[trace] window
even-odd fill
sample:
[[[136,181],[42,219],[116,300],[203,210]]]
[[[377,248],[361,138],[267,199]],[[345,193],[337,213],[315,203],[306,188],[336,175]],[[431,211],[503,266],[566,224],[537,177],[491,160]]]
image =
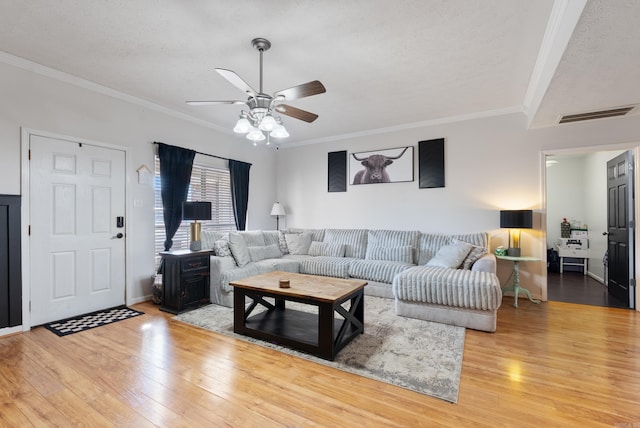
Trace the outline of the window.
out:
[[[212,203],[212,220],[201,221],[202,229],[221,231],[236,231],[231,196],[230,175],[228,170],[221,169],[198,163],[194,160],[187,201],[206,201]],[[164,223],[160,184],[160,165],[158,156],[155,156],[155,239],[156,267],[160,262],[159,252],[164,251],[164,242],[166,238]],[[183,221],[174,236],[172,249],[188,249],[190,242],[190,226],[188,221]]]

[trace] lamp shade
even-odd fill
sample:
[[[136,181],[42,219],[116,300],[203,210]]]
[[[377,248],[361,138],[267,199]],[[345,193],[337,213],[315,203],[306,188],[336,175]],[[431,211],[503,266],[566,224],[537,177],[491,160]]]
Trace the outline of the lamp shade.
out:
[[[182,206],[182,212],[183,220],[211,220],[212,216],[212,208],[211,202],[184,202]]]
[[[533,228],[532,221],[532,210],[500,210],[500,228]]]
[[[271,211],[271,215],[274,216],[285,216],[286,214],[286,212],[283,206],[278,202],[274,203]]]

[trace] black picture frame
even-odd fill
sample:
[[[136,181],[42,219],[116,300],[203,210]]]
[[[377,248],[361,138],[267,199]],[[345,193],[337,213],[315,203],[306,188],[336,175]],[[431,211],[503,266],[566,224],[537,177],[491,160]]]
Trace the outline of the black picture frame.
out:
[[[347,192],[347,150],[344,151],[328,152],[328,192]]]
[[[439,138],[430,140],[420,141],[418,145],[419,155],[419,188],[440,188],[445,187],[445,153],[444,138]]]
[[[372,184],[404,182],[410,182],[414,181],[414,148],[412,145],[394,148],[352,153],[349,157],[349,165],[350,173],[349,181],[350,185]]]

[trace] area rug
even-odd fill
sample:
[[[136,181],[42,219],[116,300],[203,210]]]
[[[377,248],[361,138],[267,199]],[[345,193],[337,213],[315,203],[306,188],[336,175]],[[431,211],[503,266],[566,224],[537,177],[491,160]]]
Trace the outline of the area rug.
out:
[[[271,343],[233,333],[233,309],[216,305],[210,305],[178,315],[174,319],[243,340],[254,343],[342,370],[405,388],[417,392],[442,399],[453,403],[457,403],[463,355],[465,328],[396,316],[393,300],[374,297],[365,296],[365,324],[364,333],[356,338],[338,353],[335,361],[329,361]],[[314,310],[316,307],[287,302],[287,306],[299,310]]]
[[[44,325],[45,328],[60,336],[64,336],[75,333],[87,330],[104,325],[138,316],[145,313],[123,306],[122,306],[94,312],[63,320],[50,323]]]

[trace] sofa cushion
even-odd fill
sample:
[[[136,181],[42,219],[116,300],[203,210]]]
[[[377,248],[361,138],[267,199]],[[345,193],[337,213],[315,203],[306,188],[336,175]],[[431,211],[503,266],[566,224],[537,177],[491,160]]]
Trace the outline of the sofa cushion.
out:
[[[291,259],[275,258],[269,258],[256,262],[261,271],[267,272],[276,271],[280,271],[298,273],[300,268],[300,262],[296,260]]]
[[[217,231],[205,229],[201,231],[201,249],[213,249],[215,241],[223,239],[223,234]]]
[[[350,262],[354,260],[350,258],[344,258],[319,256],[317,257],[310,257],[300,261],[300,273],[333,277],[342,278],[348,278],[349,276],[348,271]]]
[[[441,247],[433,258],[427,262],[427,266],[451,268],[452,269],[456,269],[462,265],[462,263],[471,250],[472,245],[461,241],[455,241],[457,242]]]
[[[312,233],[303,233],[299,234],[295,233],[293,234],[285,234],[285,238],[287,243],[289,254],[300,255],[304,255],[308,254],[308,250],[311,244],[312,240]]]
[[[434,257],[437,252],[442,246],[450,244],[453,238],[476,246],[488,248],[489,239],[487,233],[483,232],[477,233],[451,235],[428,233],[421,233],[418,242],[418,265],[425,265],[430,259]]]
[[[261,231],[241,231],[240,234],[244,239],[247,245],[251,247],[258,246],[265,246],[266,244],[263,232]]]
[[[395,298],[405,301],[411,301],[482,310],[494,310],[500,307],[502,296],[499,280],[495,274],[486,272],[477,272],[468,270],[421,266],[416,266],[401,272],[393,279],[392,288]]]
[[[249,246],[248,249],[252,261],[256,262],[261,260],[268,259],[278,258],[282,256],[278,244],[270,244],[272,245],[258,246]]]
[[[345,257],[364,259],[366,254],[367,240],[367,229],[325,229],[324,242],[336,244],[345,244]]]
[[[405,262],[410,263],[416,263],[417,259],[417,253],[418,239],[420,235],[420,231],[388,230],[369,230],[367,236],[367,249],[365,259],[374,260],[391,260],[375,258],[372,252],[376,251],[380,248],[393,248],[409,246],[414,249],[413,255],[414,259]],[[404,260],[394,260],[397,261],[406,261]]]
[[[270,245],[274,244],[279,245],[279,240],[280,232],[277,230],[270,230],[268,231],[263,231],[262,230],[265,243],[265,245]]]
[[[305,233],[311,233],[312,235],[312,240],[314,241],[318,241],[322,242],[324,239],[325,229],[314,229],[294,228],[289,228],[284,231],[285,234],[291,234],[298,233],[296,234]]]
[[[345,253],[345,244],[337,244],[325,242],[312,241],[308,253],[311,256],[317,256],[340,257],[344,257]]]
[[[240,233],[236,232],[229,232],[229,247],[233,257],[240,268],[246,265],[251,262],[251,258],[249,253],[247,244],[244,238]]]
[[[393,261],[355,260],[350,263],[348,272],[350,277],[371,281],[381,282],[391,284],[394,277],[399,273],[416,265],[413,264]]]
[[[390,261],[412,264],[413,260],[414,247],[410,246],[386,247],[372,247],[368,244],[366,258],[367,260]]]
[[[223,290],[228,292],[233,290],[233,287],[228,284],[234,281],[267,272],[266,270],[261,270],[259,265],[256,263],[249,263],[249,264],[236,268],[224,271],[221,272],[220,279],[220,286]]]

